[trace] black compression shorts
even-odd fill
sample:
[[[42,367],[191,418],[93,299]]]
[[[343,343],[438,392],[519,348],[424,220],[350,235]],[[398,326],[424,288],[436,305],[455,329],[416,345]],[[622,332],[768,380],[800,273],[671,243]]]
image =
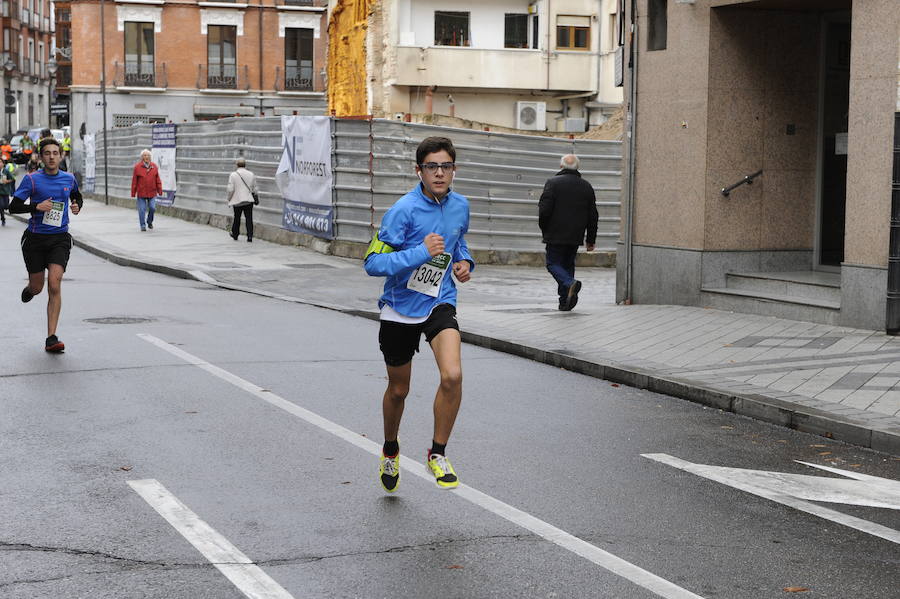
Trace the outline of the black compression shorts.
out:
[[[450,304],[440,304],[433,309],[428,319],[424,322],[416,324],[409,324],[383,320],[380,327],[379,336],[380,348],[384,356],[385,362],[388,366],[401,366],[410,362],[415,352],[419,351],[419,343],[421,335],[425,334],[426,341],[430,343],[440,332],[446,329],[460,330],[456,318],[456,307]]]
[[[27,230],[23,234],[21,240],[21,247],[27,271],[31,274],[43,272],[51,264],[59,264],[65,272],[73,242],[69,232],[48,234],[33,233]]]

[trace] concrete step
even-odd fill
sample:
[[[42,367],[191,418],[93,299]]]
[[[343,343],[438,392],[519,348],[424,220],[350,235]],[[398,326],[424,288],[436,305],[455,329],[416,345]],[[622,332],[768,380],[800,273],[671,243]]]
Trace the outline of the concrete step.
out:
[[[756,292],[770,296],[775,296],[813,299],[840,303],[841,293],[841,287],[840,274],[811,271],[799,271],[801,272],[759,273],[754,272],[732,273],[726,274],[726,288]]]
[[[837,325],[840,314],[840,301],[784,295],[752,290],[703,287],[701,291],[701,302],[703,306],[723,310],[744,313],[765,315],[788,319]]]

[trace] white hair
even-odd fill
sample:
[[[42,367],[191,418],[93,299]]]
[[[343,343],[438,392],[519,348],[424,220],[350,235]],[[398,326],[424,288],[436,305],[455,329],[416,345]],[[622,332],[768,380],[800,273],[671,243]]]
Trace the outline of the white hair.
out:
[[[568,154],[561,157],[560,162],[560,167],[564,169],[578,170],[579,164],[579,159],[573,154]]]
[[[148,149],[143,149],[140,154],[142,157],[146,154],[151,155],[152,157],[152,152]]]

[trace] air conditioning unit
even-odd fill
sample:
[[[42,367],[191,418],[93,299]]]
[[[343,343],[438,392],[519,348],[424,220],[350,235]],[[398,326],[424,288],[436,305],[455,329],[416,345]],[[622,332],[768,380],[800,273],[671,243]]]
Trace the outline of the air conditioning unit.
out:
[[[527,130],[542,131],[546,130],[546,103],[533,101],[520,101],[516,103],[516,128],[522,130]]]

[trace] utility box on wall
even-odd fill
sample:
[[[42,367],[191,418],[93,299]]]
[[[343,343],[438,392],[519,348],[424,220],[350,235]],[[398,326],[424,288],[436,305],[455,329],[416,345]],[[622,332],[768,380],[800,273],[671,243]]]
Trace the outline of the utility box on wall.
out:
[[[546,103],[533,101],[520,101],[516,103],[516,123],[517,129],[526,130],[542,131],[546,130]]]
[[[557,121],[557,132],[581,133],[586,131],[586,118],[559,118]]]

